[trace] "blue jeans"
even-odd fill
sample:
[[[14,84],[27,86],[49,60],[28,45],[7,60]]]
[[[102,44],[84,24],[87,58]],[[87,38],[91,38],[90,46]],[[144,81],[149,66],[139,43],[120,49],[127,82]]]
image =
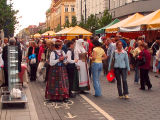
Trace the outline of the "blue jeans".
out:
[[[135,81],[133,82],[139,82],[139,67],[137,66],[135,66]]]
[[[102,95],[101,92],[100,79],[100,75],[103,68],[103,67],[102,63],[92,63],[92,72],[93,80],[93,84],[95,92],[95,96],[101,96]]]

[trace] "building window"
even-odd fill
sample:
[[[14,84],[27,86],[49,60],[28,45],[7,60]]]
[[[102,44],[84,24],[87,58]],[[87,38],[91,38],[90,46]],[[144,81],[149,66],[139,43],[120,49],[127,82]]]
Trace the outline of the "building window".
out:
[[[69,17],[67,16],[65,16],[65,22],[69,21]]]
[[[75,12],[75,5],[71,5],[71,12]]]
[[[68,7],[65,7],[65,12],[68,12]]]
[[[73,7],[71,7],[71,12],[75,12],[75,8]]]

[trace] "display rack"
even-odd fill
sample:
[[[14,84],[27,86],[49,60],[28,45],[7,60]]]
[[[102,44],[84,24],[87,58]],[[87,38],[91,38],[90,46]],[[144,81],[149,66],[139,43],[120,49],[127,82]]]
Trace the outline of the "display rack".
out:
[[[16,46],[8,46],[8,88],[2,88],[1,90],[2,94],[3,94],[1,98],[1,102],[2,104],[5,103],[3,104],[12,103],[25,103],[27,102],[27,98],[24,92],[23,93],[22,85],[20,82],[20,80],[18,74],[19,73],[18,68],[18,47]],[[10,95],[11,91],[13,88],[20,89],[22,92],[21,97],[19,98],[14,98]]]

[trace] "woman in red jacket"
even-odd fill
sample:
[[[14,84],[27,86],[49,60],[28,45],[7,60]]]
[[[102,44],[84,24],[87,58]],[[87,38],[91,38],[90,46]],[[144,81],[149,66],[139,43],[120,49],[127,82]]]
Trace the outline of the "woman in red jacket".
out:
[[[140,45],[141,53],[139,55],[138,59],[140,60],[144,59],[144,65],[143,63],[140,67],[140,83],[141,85],[140,90],[145,90],[145,85],[149,86],[148,87],[148,91],[149,90],[152,88],[152,84],[151,84],[149,76],[149,72],[151,60],[151,53],[147,50],[148,46],[146,43],[142,43],[144,44]]]

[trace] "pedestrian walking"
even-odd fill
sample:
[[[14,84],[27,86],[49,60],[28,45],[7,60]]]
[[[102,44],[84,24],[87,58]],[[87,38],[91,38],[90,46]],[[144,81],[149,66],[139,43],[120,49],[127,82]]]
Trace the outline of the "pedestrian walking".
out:
[[[149,76],[149,72],[151,60],[151,54],[148,50],[148,45],[145,43],[144,43],[140,45],[141,52],[139,56],[138,57],[138,58],[141,63],[143,62],[144,63],[140,65],[140,83],[141,85],[140,90],[145,90],[145,86],[147,85],[148,86],[148,90],[150,90],[152,88],[152,84],[151,84]]]
[[[116,78],[117,82],[117,86],[119,97],[120,98],[124,98],[128,99],[129,98],[128,94],[129,94],[128,90],[127,77],[127,70],[129,74],[130,70],[128,55],[127,53],[123,48],[123,43],[120,41],[119,40],[116,44],[117,50],[116,48],[115,52],[112,53],[112,56],[110,60],[109,67],[109,71],[110,71],[112,59],[115,59],[112,61],[114,61],[113,65],[114,67],[114,71]],[[122,85],[121,85],[123,82],[123,93],[122,90]]]
[[[30,79],[31,83],[32,81],[36,81],[36,76],[38,64],[38,60],[39,46],[38,48],[36,44],[33,40],[31,43],[31,45],[28,50],[28,56],[30,68]]]
[[[137,58],[141,51],[140,46],[142,43],[142,42],[140,39],[138,42],[138,47],[136,47],[133,51],[132,56],[133,54],[134,64],[134,68],[135,72],[134,81],[135,84],[138,84],[139,80],[139,67],[137,62]]]
[[[93,84],[95,92],[95,97],[98,97],[102,95],[101,91],[100,80],[100,76],[103,69],[102,59],[103,60],[107,59],[107,57],[104,51],[101,47],[102,45],[99,41],[95,40],[93,42],[94,47],[93,52],[93,54],[91,58],[92,62],[92,71],[91,69],[93,78]]]
[[[160,41],[160,37],[157,37],[155,42],[152,44],[151,48],[153,52],[152,54],[153,58],[153,72],[155,72],[156,74],[157,70],[157,66],[155,66],[156,64],[156,54],[159,49]]]
[[[16,44],[16,40],[14,38],[10,38],[9,40],[9,44],[4,47],[3,50],[2,54],[2,58],[4,62],[4,69],[5,83],[4,82],[3,86],[7,86],[8,88],[8,59],[9,61],[8,54],[8,47],[11,46],[17,46]],[[22,56],[22,52],[18,46],[18,70],[20,72],[21,72],[21,68]]]
[[[108,60],[106,59],[102,61],[103,65],[103,70],[104,76],[106,76],[108,72]],[[103,39],[103,43],[102,47],[106,55],[107,55],[108,46],[108,42],[105,36],[104,38],[103,36],[102,41]]]
[[[159,74],[160,74],[160,49],[159,49],[156,54],[156,62],[155,66],[156,66],[158,71],[156,72]],[[157,75],[154,77],[159,77],[159,75]]]

